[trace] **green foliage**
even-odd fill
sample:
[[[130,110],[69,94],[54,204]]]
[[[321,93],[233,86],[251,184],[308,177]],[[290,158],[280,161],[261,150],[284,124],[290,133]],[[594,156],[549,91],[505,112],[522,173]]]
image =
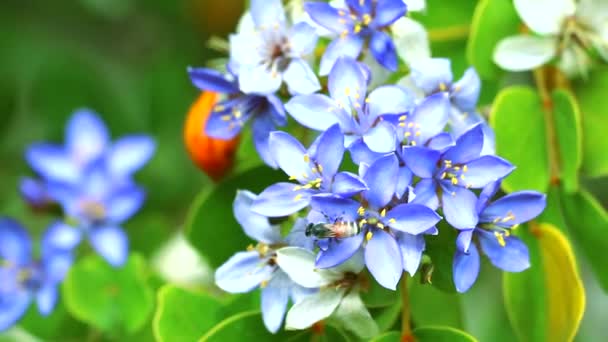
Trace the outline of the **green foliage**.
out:
[[[440,325],[444,325],[457,328],[463,328],[463,321],[460,294],[454,293],[447,293],[440,290],[429,284],[422,284],[413,279],[409,288],[410,292],[410,302],[413,322],[417,326]]]
[[[381,308],[385,307],[390,306],[395,303],[398,299],[398,292],[386,289],[377,283],[369,273],[367,274],[369,285],[367,289],[362,290],[361,297],[365,304],[369,308]]]
[[[460,330],[449,327],[439,326],[426,326],[414,329],[413,333],[415,341],[426,342],[476,342],[477,340],[470,335]],[[401,338],[401,333],[397,331],[390,331],[371,340],[374,342],[397,342],[407,340]]]
[[[71,269],[62,287],[62,294],[68,310],[74,317],[103,331],[115,334],[132,334],[138,331],[146,322],[154,307],[154,294],[148,284],[145,260],[140,255],[132,254],[123,268],[113,268],[98,256],[87,256],[78,261]]]
[[[531,189],[545,192],[549,183],[549,169],[548,150],[543,109],[540,97],[536,91],[528,87],[510,87],[501,91],[495,99],[490,117],[492,126],[495,130],[497,154],[512,162],[517,168],[512,174],[503,181],[503,188],[509,192],[520,190]]]
[[[456,246],[454,242],[456,237],[456,231],[443,222],[439,222],[438,226],[440,233],[435,236],[429,236],[426,240],[426,249],[425,253],[431,257],[433,268],[431,279],[432,285],[445,292],[454,293],[456,290],[453,280],[452,265],[453,258],[456,248]]]
[[[553,117],[555,128],[555,132],[558,146],[559,160],[560,179],[566,191],[571,192],[578,190],[578,173],[582,163],[582,132],[580,112],[576,99],[572,93],[566,90],[560,89],[553,92],[552,96],[553,104]]]

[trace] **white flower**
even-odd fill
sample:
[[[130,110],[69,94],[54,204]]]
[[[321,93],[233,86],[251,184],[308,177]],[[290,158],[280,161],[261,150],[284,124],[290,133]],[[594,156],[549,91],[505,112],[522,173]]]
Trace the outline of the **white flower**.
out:
[[[608,2],[604,0],[582,0],[577,3],[573,0],[514,0],[514,4],[518,13],[524,22],[536,35],[521,35],[504,38],[497,46],[494,52],[494,61],[501,67],[510,71],[524,71],[533,69],[542,65],[557,57],[559,68],[569,75],[584,74],[591,62],[587,52],[594,47],[604,60],[608,61]]]

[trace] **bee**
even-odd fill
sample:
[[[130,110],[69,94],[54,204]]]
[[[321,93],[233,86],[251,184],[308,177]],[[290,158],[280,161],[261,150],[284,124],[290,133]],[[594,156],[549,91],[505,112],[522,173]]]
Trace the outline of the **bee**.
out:
[[[316,223],[318,224],[311,223],[306,227],[305,236],[313,236],[317,238],[345,238],[354,236],[360,233],[361,229],[357,222],[353,221],[344,221],[338,220],[333,223]]]

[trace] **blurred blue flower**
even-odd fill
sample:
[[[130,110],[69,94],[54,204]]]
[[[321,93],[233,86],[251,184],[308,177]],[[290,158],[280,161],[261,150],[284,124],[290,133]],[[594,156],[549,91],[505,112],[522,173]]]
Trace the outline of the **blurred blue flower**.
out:
[[[437,208],[441,204],[446,220],[454,227],[464,229],[470,227],[474,227],[477,222],[477,214],[475,207],[477,199],[474,193],[468,189],[482,188],[489,184],[505,177],[514,170],[514,166],[507,161],[499,157],[490,155],[481,156],[484,140],[482,127],[480,123],[459,137],[454,146],[450,147],[443,151],[421,146],[411,146],[403,149],[402,156],[407,166],[414,174],[423,179],[417,183],[414,191],[418,197],[416,202],[422,202],[432,208]]]
[[[301,22],[289,28],[285,17],[285,13],[281,0],[252,0],[250,10],[254,25],[254,32],[243,32],[230,36],[230,57],[229,68],[238,78],[239,87],[245,93],[267,95],[278,91],[284,80],[291,94],[307,94],[312,93],[320,89],[319,81],[313,71],[304,58],[313,52],[317,41],[316,30],[306,22]]]
[[[264,95],[246,94],[240,91],[238,84],[232,75],[225,76],[215,70],[203,68],[192,68],[188,70],[192,83],[198,88],[205,91],[210,91],[225,94],[226,98],[214,107],[206,124],[206,134],[211,137],[228,140],[233,138],[240,133],[244,125],[250,120],[252,121],[253,138],[256,149],[265,163],[276,169],[276,164],[270,154],[268,143],[269,133],[275,130],[277,126],[285,126],[287,122],[285,112],[281,100],[275,95]]]
[[[460,292],[466,292],[474,283],[478,276],[480,264],[478,247],[472,241],[476,237],[480,247],[492,264],[501,269],[510,272],[521,272],[530,266],[527,246],[519,239],[511,235],[511,229],[515,229],[519,224],[535,218],[543,211],[546,205],[546,196],[538,192],[528,191],[514,192],[495,201],[489,202],[500,187],[500,182],[495,182],[485,187],[476,203],[476,215],[477,221],[474,225],[460,230],[457,240],[457,248],[453,263],[453,276],[456,289]]]
[[[257,195],[247,191],[239,191],[233,205],[235,217],[247,235],[258,243],[255,247],[251,246],[245,251],[237,253],[215,271],[215,281],[218,287],[230,293],[242,293],[251,291],[258,288],[262,288],[261,304],[264,323],[268,330],[274,333],[278,331],[281,327],[290,297],[293,303],[297,303],[317,290],[305,288],[293,282],[286,273],[277,266],[276,257],[276,248],[287,246],[301,247],[311,250],[313,246],[313,241],[305,236],[306,220],[298,219],[288,237],[282,238],[279,227],[271,224],[267,217],[251,212],[251,206]]]
[[[346,261],[363,245],[364,249],[365,265],[380,285],[394,290],[404,269],[411,273],[415,272],[418,265],[412,265],[410,258],[414,257],[419,261],[425,245],[417,239],[409,237],[425,233],[436,233],[434,226],[440,220],[440,216],[433,210],[421,204],[397,203],[393,202],[399,175],[398,161],[395,155],[389,155],[379,159],[366,169],[362,169],[362,177],[370,189],[361,193],[361,201],[346,199],[333,195],[314,196],[311,201],[312,212],[307,219],[312,223],[356,222],[361,229],[357,235],[341,239],[332,238],[318,243],[320,249],[316,263],[317,267],[324,268],[334,267]]]
[[[271,217],[278,217],[290,215],[308,206],[313,195],[323,193],[334,193],[342,196],[349,197],[367,189],[363,180],[357,175],[347,172],[338,172],[344,153],[344,135],[340,132],[340,128],[337,124],[332,126],[319,136],[307,151],[293,136],[283,132],[273,132],[270,136],[270,148],[272,156],[280,168],[288,175],[290,180],[296,180],[299,184],[280,182],[265,189],[256,200],[252,208],[256,213]]]
[[[58,296],[57,288],[72,264],[72,252],[63,248],[65,244],[55,244],[64,238],[57,235],[53,225],[44,233],[41,249],[41,258],[38,262],[32,258],[32,244],[27,232],[18,222],[7,218],[0,218],[0,331],[6,330],[16,323],[23,315],[32,301],[36,300],[39,312],[43,315],[47,315],[51,313],[55,306]]]
[[[338,38],[334,39],[327,48],[321,62],[320,75],[327,75],[339,57],[346,56],[357,59],[367,41],[372,55],[381,65],[392,71],[397,71],[398,61],[395,46],[390,35],[386,33],[386,28],[407,13],[407,8],[403,0],[346,0],[346,8],[336,8],[324,2],[305,2],[304,7],[305,11],[309,14],[312,20],[335,34],[339,34]]]
[[[367,96],[367,76],[360,63],[349,57],[344,57],[337,60],[329,75],[328,84],[330,96],[318,94],[295,96],[286,104],[286,108],[293,118],[306,127],[316,130],[323,131],[332,125],[338,123],[345,136],[345,144],[353,155],[353,160],[357,163],[368,160],[367,155],[375,153],[385,154],[395,150],[396,133],[393,125],[382,120],[382,115],[403,113],[412,109],[414,105],[414,98],[403,88],[389,85],[378,87]]]

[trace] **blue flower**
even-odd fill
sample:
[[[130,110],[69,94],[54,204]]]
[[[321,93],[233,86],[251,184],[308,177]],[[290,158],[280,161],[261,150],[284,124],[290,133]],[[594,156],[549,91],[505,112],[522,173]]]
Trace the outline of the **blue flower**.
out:
[[[119,182],[114,178],[109,166],[105,159],[101,159],[91,164],[84,172],[80,182],[73,184],[52,184],[49,189],[52,196],[62,207],[70,223],[76,225],[78,229],[67,226],[61,227],[65,230],[74,230],[78,243],[84,234],[89,240],[93,248],[113,266],[122,266],[128,257],[128,238],[121,225],[138,211],[144,203],[145,195],[143,190],[131,182]]]
[[[54,308],[58,297],[57,287],[63,279],[72,263],[71,251],[64,250],[61,245],[57,246],[55,242],[61,240],[60,236],[56,235],[53,228],[56,224],[52,225],[44,234],[41,249],[41,258],[38,262],[32,258],[32,244],[27,232],[21,225],[12,219],[0,218],[0,331],[6,330],[16,323],[24,314],[31,302],[35,299],[40,313],[46,315],[50,314]]]
[[[277,126],[285,126],[287,122],[285,112],[281,100],[274,95],[264,95],[246,94],[240,91],[236,80],[230,79],[231,75],[227,77],[212,69],[200,68],[189,68],[189,73],[193,84],[201,90],[217,92],[225,94],[226,98],[214,107],[206,124],[206,134],[211,137],[228,140],[233,138],[240,133],[244,125],[250,120],[252,121],[253,138],[256,149],[265,163],[272,167],[276,168],[276,164],[270,155],[268,144],[268,137],[270,132],[275,130]]]
[[[229,69],[237,75],[240,88],[244,93],[265,95],[275,93],[285,81],[291,94],[307,94],[312,93],[320,89],[320,85],[312,69],[304,59],[305,56],[312,53],[316,45],[317,38],[315,29],[303,21],[290,28],[287,25],[284,9],[280,0],[251,0],[251,13],[255,28],[254,32],[240,32],[230,37],[230,56]]]
[[[537,192],[529,191],[514,192],[490,203],[490,198],[494,196],[500,185],[498,181],[489,185],[483,190],[476,204],[476,211],[479,223],[465,229],[461,229],[457,239],[457,248],[453,263],[453,276],[456,289],[460,292],[466,292],[474,283],[478,275],[480,263],[478,247],[472,242],[475,237],[484,253],[494,266],[509,272],[521,272],[530,266],[527,246],[519,239],[511,235],[511,230],[516,228],[519,224],[534,219],[543,211],[546,205],[546,196]]]
[[[89,110],[78,110],[72,116],[67,125],[65,146],[60,146],[44,143],[39,143],[31,145],[26,152],[26,159],[34,171],[46,181],[68,183],[76,183],[80,181],[84,171],[90,163],[102,157],[107,158],[108,170],[116,180],[128,180],[132,174],[144,165],[153,155],[155,148],[155,142],[150,137],[138,135],[126,136],[113,143],[110,142],[109,134],[106,127],[97,114]]]
[[[311,201],[312,210],[308,218],[311,223],[332,223],[341,221],[354,222],[361,228],[357,235],[340,239],[334,238],[317,242],[320,248],[316,263],[317,267],[324,268],[334,267],[348,260],[363,245],[366,266],[380,285],[394,290],[404,269],[411,273],[415,272],[418,265],[412,266],[412,254],[418,262],[425,245],[418,240],[409,236],[435,232],[434,225],[441,219],[434,210],[420,204],[394,202],[394,196],[397,185],[398,171],[398,161],[395,155],[389,155],[379,159],[366,169],[362,169],[362,177],[370,189],[361,193],[361,200],[357,201],[333,195],[321,195],[313,197]]]
[[[392,71],[397,71],[398,61],[395,46],[391,38],[386,32],[386,28],[406,13],[407,8],[402,0],[345,0],[347,7],[339,9],[322,2],[308,2],[304,4],[304,9],[315,22],[332,32],[340,35],[327,48],[321,62],[320,75],[327,75],[338,58],[345,56],[357,58],[360,54],[366,41],[367,42],[372,55],[384,67]]]
[[[295,138],[284,132],[273,132],[270,136],[270,148],[272,156],[280,168],[288,175],[290,180],[296,180],[299,184],[281,182],[266,188],[255,201],[252,210],[259,214],[270,217],[288,216],[308,206],[313,195],[324,193],[333,193],[348,197],[350,197],[368,188],[361,178],[349,172],[338,172],[344,153],[344,137],[338,125],[333,125],[328,130],[321,134],[307,151]]]
[[[290,297],[293,303],[297,303],[310,294],[314,293],[315,289],[308,289],[294,283],[285,272],[278,267],[276,261],[276,249],[285,246],[296,246],[311,250],[314,242],[304,235],[306,220],[298,219],[288,237],[282,238],[279,227],[271,224],[267,218],[251,211],[251,206],[256,197],[253,193],[246,191],[239,191],[234,202],[234,214],[246,234],[258,243],[255,247],[251,246],[245,251],[237,253],[215,271],[215,279],[217,286],[230,293],[243,293],[262,287],[261,304],[264,323],[268,330],[274,333],[278,331],[281,327]]]
[[[490,155],[481,156],[484,140],[482,125],[477,125],[459,137],[454,146],[448,148],[444,151],[418,146],[411,146],[404,149],[402,155],[407,167],[417,176],[423,179],[416,184],[415,191],[418,202],[425,200],[424,204],[436,209],[440,203],[447,221],[455,227],[462,229],[475,226],[477,222],[477,214],[475,207],[477,199],[474,193],[468,189],[482,188],[489,184],[505,177],[514,170],[514,166],[507,161],[499,157]]]
[[[346,138],[345,144],[353,154],[354,161],[358,163],[366,160],[365,155],[372,153],[389,153],[395,150],[396,133],[394,125],[383,121],[381,116],[385,114],[395,114],[407,112],[413,108],[414,98],[403,88],[396,86],[383,86],[376,89],[367,96],[367,79],[364,68],[352,58],[345,57],[339,59],[333,67],[328,80],[328,85],[330,97],[320,94],[305,95],[293,97],[286,105],[286,109],[300,124],[315,130],[323,131],[332,125],[338,123]]]
[[[451,107],[449,113],[449,126],[452,132],[458,137],[481,122],[484,134],[484,147],[482,153],[483,155],[495,153],[495,140],[494,133],[485,120],[476,110],[481,88],[481,81],[475,69],[471,67],[467,69],[460,80],[453,82],[453,77],[450,60],[445,58],[431,58],[416,62],[412,66],[411,74],[409,77],[415,86],[423,92],[426,96],[438,93],[444,93],[448,95],[451,103]]]

